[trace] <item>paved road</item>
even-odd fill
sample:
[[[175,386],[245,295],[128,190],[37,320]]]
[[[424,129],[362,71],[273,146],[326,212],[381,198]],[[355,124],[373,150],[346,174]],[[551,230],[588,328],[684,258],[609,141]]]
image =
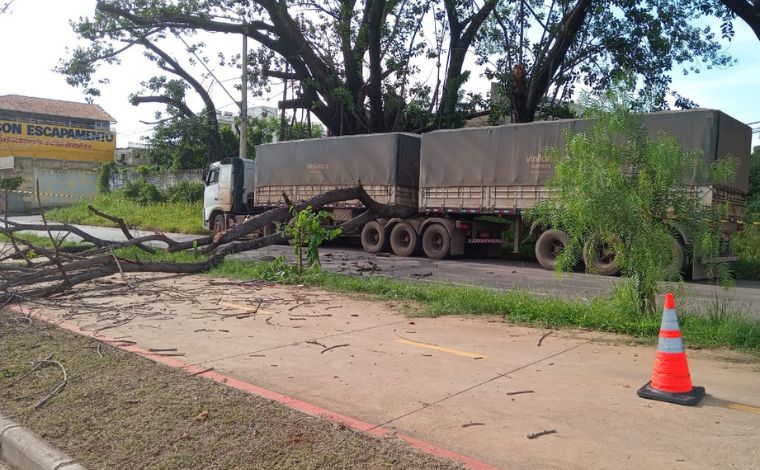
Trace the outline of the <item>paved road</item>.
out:
[[[438,281],[491,287],[499,289],[521,289],[541,295],[559,296],[563,298],[587,300],[602,295],[608,295],[615,283],[620,282],[620,278],[600,276],[582,273],[566,273],[560,277],[543,269],[536,262],[515,260],[460,259],[435,261],[422,257],[405,258],[393,256],[382,257],[368,254],[356,248],[332,247],[321,248],[323,268],[336,272],[361,275],[379,274],[395,278],[411,278],[423,281]],[[750,281],[737,281],[736,287],[728,289],[721,288],[706,282],[693,282],[685,284],[685,290],[677,296],[679,305],[690,311],[705,312],[720,306],[731,312],[745,313],[760,318],[760,282]],[[271,246],[252,252],[235,255],[239,259],[255,259],[284,256],[292,260],[292,249],[288,246]],[[123,240],[124,236],[119,229],[87,226],[78,226],[103,239]],[[11,217],[13,221],[28,223],[41,223],[39,216]],[[180,234],[166,234],[179,241],[190,240],[197,236]]]
[[[622,280],[618,277],[607,277],[581,273],[566,273],[559,277],[552,272],[544,270],[535,262],[511,260],[458,259],[435,261],[423,257],[405,258],[393,256],[381,257],[368,254],[356,249],[331,247],[321,250],[323,268],[336,272],[364,275],[374,273],[396,278],[411,278],[427,281],[438,281],[491,287],[499,289],[521,289],[541,295],[558,296],[562,298],[588,300],[597,296],[609,294],[614,284]],[[725,289],[706,282],[686,282],[684,292],[678,295],[679,305],[691,311],[705,312],[717,305],[726,307],[728,311],[746,313],[760,318],[760,282],[738,281],[735,288]],[[287,246],[272,246],[237,256],[249,259],[284,256],[292,260],[292,249]]]
[[[706,387],[709,395],[695,408],[639,399],[634,392],[650,378],[655,354],[654,347],[619,343],[614,335],[597,332],[553,331],[521,327],[487,318],[408,318],[384,302],[367,301],[307,287],[225,282],[202,277],[134,276],[144,280],[131,290],[103,291],[103,296],[78,298],[76,323],[69,326],[90,337],[95,329],[111,325],[102,335],[134,341],[140,349],[175,347],[183,356],[172,359],[172,365],[195,364],[198,372],[211,370],[231,384],[241,381],[323,408],[318,412],[307,406],[311,413],[324,414],[324,409],[362,420],[361,429],[379,427],[417,438],[505,469],[643,469],[758,468],[757,424],[760,418],[760,367],[747,356],[716,351],[689,351],[689,366],[696,384]],[[36,311],[60,319],[71,313],[65,305]],[[105,307],[124,314],[124,319],[97,315]],[[532,440],[527,435],[553,429],[557,433]]]

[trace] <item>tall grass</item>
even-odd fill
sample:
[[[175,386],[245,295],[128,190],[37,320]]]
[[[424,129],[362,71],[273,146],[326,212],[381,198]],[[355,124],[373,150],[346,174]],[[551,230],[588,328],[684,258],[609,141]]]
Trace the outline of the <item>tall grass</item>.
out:
[[[202,234],[207,232],[202,225],[202,203],[159,203],[143,204],[127,199],[116,194],[99,195],[94,198],[81,201],[71,206],[52,210],[45,213],[50,220],[63,222],[90,225],[107,226],[116,226],[111,222],[93,214],[87,209],[87,205],[91,205],[102,211],[115,216],[123,218],[129,227],[138,229],[193,234]]]

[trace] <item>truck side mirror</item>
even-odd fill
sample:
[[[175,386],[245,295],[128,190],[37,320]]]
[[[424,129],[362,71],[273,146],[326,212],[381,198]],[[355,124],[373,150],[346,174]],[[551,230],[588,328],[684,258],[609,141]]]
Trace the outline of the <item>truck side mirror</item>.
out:
[[[204,168],[202,174],[202,180],[204,184],[205,185],[207,186],[208,185],[208,181],[209,171],[207,168]]]

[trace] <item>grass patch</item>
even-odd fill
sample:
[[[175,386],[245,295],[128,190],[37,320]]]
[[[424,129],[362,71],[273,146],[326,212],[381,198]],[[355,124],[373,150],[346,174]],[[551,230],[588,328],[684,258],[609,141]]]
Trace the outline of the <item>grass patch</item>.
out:
[[[0,311],[0,409],[3,415],[21,423],[89,468],[158,469],[340,469],[351,468],[374,469],[460,469],[460,465],[419,453],[397,439],[376,439],[290,409],[276,403],[153,362],[106,345],[98,345],[93,339],[68,332],[40,321],[19,321],[18,314]],[[21,378],[39,360],[51,355],[67,369],[69,383],[60,393],[35,412],[31,407],[61,381],[61,371],[56,367],[44,367],[27,377]]]
[[[104,212],[124,219],[129,227],[138,229],[193,234],[203,234],[207,233],[202,224],[202,203],[163,202],[159,203],[143,204],[130,200],[116,194],[97,195],[91,199],[81,201],[71,206],[52,210],[46,212],[47,219],[62,222],[78,224],[116,227],[116,225],[109,221],[92,214],[87,208],[88,204]]]
[[[485,315],[500,316],[507,320],[522,324],[551,328],[574,327],[625,334],[647,341],[654,341],[658,336],[661,319],[660,315],[644,315],[637,313],[634,306],[625,306],[615,301],[599,298],[589,302],[571,301],[539,296],[521,291],[499,291],[494,289],[436,283],[425,283],[409,280],[396,280],[380,276],[358,277],[319,271],[309,271],[300,275],[290,266],[279,261],[254,263],[228,259],[212,270],[210,274],[241,279],[261,279],[293,284],[305,284],[333,291],[367,294],[377,299],[399,301],[413,301],[420,305],[422,314],[433,316],[450,315]],[[693,315],[685,314],[681,316],[685,343],[703,348],[728,347],[743,351],[760,352],[760,322],[726,310],[727,309],[716,302],[709,315]]]
[[[38,247],[53,249],[53,244],[48,235],[39,235],[32,233],[19,232],[14,235],[16,239],[26,241]],[[83,243],[64,240],[61,246],[75,246],[84,245]],[[0,243],[10,243],[11,239],[7,236],[3,234],[0,234]],[[19,245],[19,248],[24,249],[25,245]],[[56,237],[55,233],[53,237]],[[85,245],[92,246],[87,244]]]

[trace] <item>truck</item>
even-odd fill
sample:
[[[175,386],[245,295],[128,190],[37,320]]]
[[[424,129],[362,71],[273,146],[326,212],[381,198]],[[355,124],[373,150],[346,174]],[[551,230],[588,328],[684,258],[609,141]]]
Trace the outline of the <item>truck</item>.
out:
[[[352,186],[361,181],[371,196],[380,202],[415,208],[414,216],[402,219],[378,219],[362,226],[360,238],[363,249],[370,253],[389,251],[398,256],[424,255],[437,260],[477,251],[487,256],[499,254],[506,248],[517,254],[526,242],[535,242],[534,254],[541,267],[553,270],[556,258],[567,244],[567,235],[558,230],[526,223],[523,216],[526,210],[552,196],[545,183],[554,171],[547,149],[563,145],[567,132],[581,132],[592,124],[590,120],[570,119],[497,126],[434,131],[420,135],[392,133],[304,140],[262,145],[256,148],[256,163],[227,160],[213,164],[208,172],[206,193],[220,199],[213,201],[207,196],[204,218],[207,228],[219,230],[246,216],[285,204],[284,193],[291,200],[302,200],[330,189]],[[735,181],[728,185],[695,188],[705,205],[723,204],[728,208],[723,233],[729,234],[737,230],[744,216],[748,183],[751,128],[717,109],[655,112],[644,116],[644,127],[652,135],[662,132],[675,136],[684,150],[698,150],[707,162],[732,157],[737,159],[739,167]],[[704,277],[706,270],[698,260],[688,260],[685,254],[690,234],[675,220],[666,220],[673,234],[673,258],[681,270],[695,278]],[[619,271],[614,255],[588,241],[584,251],[587,268],[600,274],[611,275]],[[336,224],[360,214],[363,208],[356,200],[326,208]],[[209,202],[230,201],[216,206]]]

